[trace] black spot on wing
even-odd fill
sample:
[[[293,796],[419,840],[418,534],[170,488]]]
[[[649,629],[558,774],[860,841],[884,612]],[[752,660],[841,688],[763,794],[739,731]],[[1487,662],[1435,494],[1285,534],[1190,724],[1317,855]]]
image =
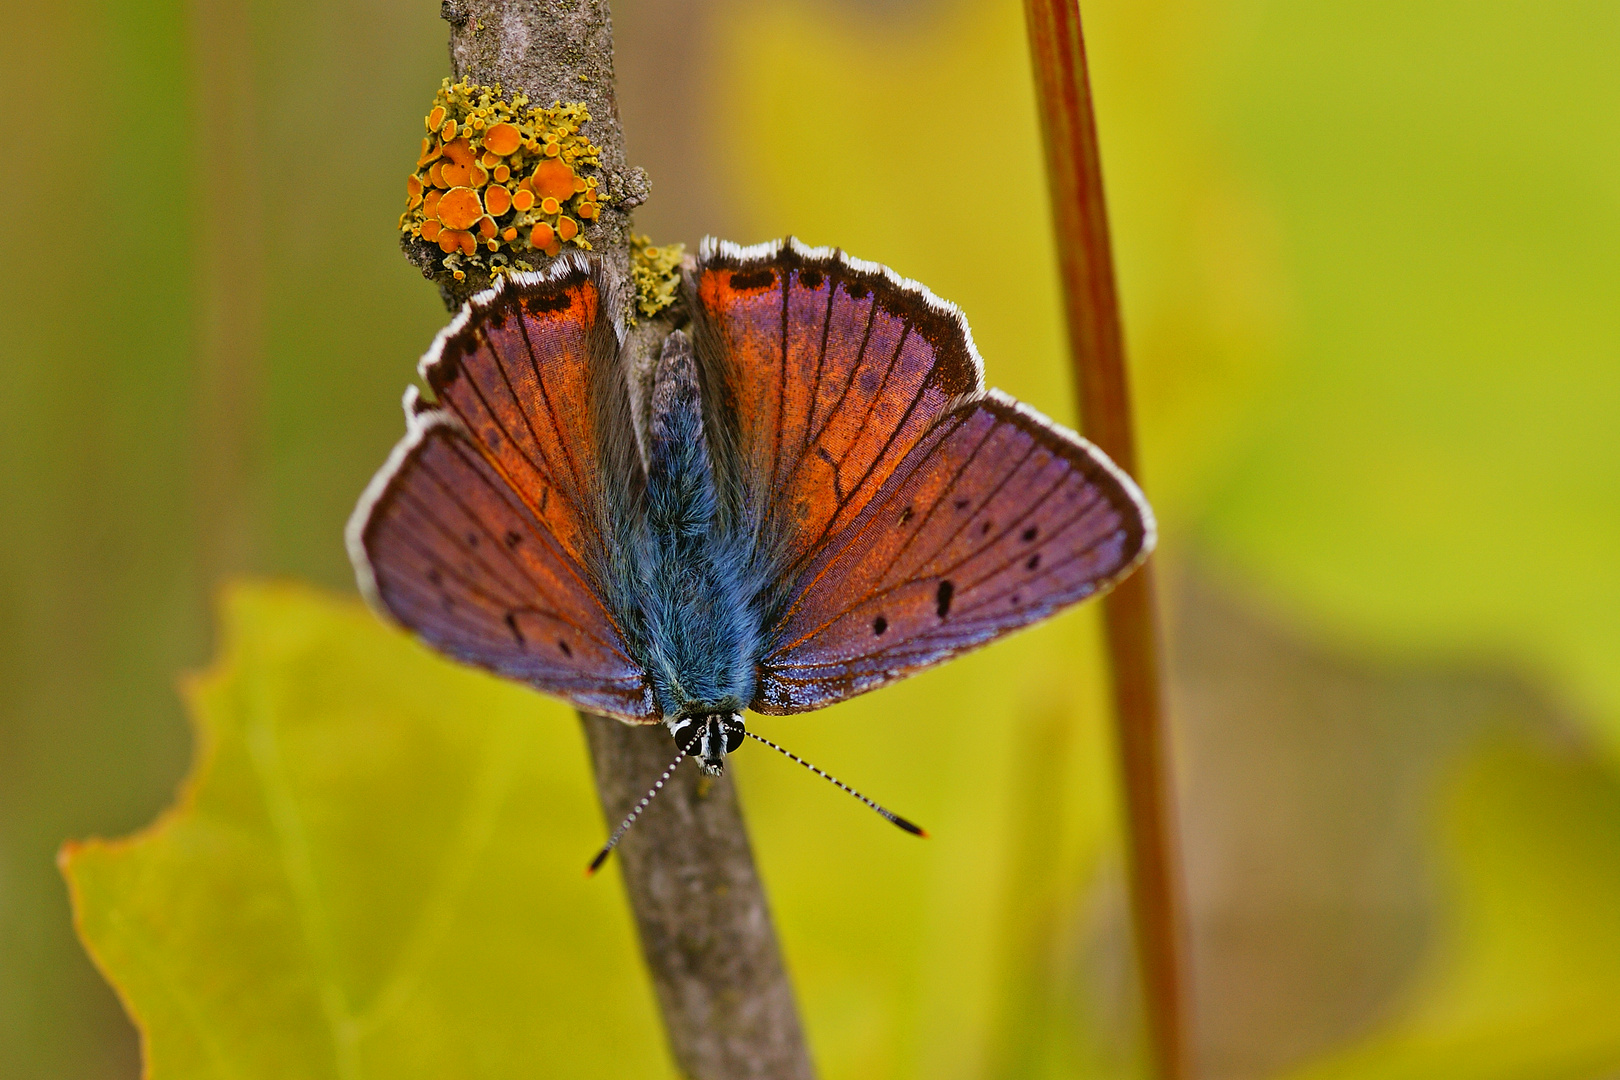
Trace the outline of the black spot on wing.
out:
[[[944,580],[939,583],[936,596],[938,618],[943,620],[949,613],[955,589],[954,583],[949,580]]]
[[[522,304],[528,311],[544,313],[567,310],[573,305],[573,298],[570,292],[566,290],[562,290],[550,295],[538,293],[530,294],[523,297]]]
[[[875,618],[873,625],[873,631],[875,636],[882,636],[886,631],[888,627],[888,621],[884,616],[880,615]]]
[[[733,272],[730,279],[731,288],[742,290],[766,288],[774,284],[776,280],[775,272],[766,266],[754,269]]]

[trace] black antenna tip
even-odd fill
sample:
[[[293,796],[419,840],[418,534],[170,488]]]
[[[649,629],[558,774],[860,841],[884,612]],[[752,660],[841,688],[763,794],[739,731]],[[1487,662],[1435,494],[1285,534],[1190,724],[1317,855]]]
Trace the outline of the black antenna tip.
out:
[[[595,857],[587,867],[585,873],[586,877],[593,877],[610,855],[611,851],[611,847],[604,847]]]
[[[910,834],[926,839],[930,836],[923,828],[908,820],[898,815],[889,814],[888,819],[895,825]]]

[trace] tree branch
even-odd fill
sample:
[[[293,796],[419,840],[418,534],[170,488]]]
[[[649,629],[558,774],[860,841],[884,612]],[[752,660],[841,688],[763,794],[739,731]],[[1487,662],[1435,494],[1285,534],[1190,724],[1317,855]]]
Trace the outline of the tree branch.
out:
[[[763,887],[757,874],[731,775],[709,778],[685,762],[616,850],[676,1062],[693,1080],[810,1080],[814,1075],[798,1018],[792,988],[783,968]],[[636,728],[603,717],[582,718],[608,825],[615,827],[673,758],[673,743],[661,728]]]
[[[709,779],[689,764],[678,771],[616,852],[675,1061],[684,1074],[696,1080],[812,1080],[814,1073],[731,777]],[[599,181],[609,194],[600,217],[583,231],[611,283],[628,304],[634,294],[629,272],[630,211],[647,197],[648,185],[643,170],[627,168],[615,93],[611,20],[606,0],[443,0],[442,15],[451,24],[450,55],[454,78],[526,93],[535,105],[583,101],[592,118],[583,132],[601,149]],[[616,826],[672,759],[675,745],[661,726],[637,727],[581,713],[607,826]],[[449,308],[489,285],[488,277],[472,271],[458,283],[442,268],[439,248],[405,236],[407,257],[438,283]],[[643,319],[630,348],[656,352],[662,335]]]

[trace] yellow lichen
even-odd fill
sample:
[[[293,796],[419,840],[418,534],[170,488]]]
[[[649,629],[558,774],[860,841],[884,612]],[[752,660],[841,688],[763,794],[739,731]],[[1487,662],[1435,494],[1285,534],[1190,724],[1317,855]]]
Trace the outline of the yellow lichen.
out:
[[[415,170],[407,180],[407,207],[399,222],[402,232],[436,245],[446,254],[443,264],[457,280],[465,280],[465,267],[478,266],[491,273],[511,270],[510,257],[535,252],[556,256],[565,242],[589,249],[581,223],[598,219],[602,200],[596,176],[582,176],[582,170],[599,168],[599,150],[579,130],[591,117],[582,103],[568,103],[533,109],[522,93],[503,100],[501,88],[446,81],[441,86],[424,121],[430,134],[424,139]]]
[[[641,315],[651,317],[674,303],[680,279],[680,270],[685,246],[677,243],[658,247],[652,247],[650,237],[631,235],[631,266],[636,295],[636,306]]]

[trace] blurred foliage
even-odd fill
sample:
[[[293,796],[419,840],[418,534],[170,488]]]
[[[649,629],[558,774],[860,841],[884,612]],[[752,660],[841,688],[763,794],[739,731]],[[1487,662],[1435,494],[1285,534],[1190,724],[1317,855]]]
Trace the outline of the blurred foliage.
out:
[[[1610,1077],[1620,1061],[1620,919],[1616,919],[1616,898],[1620,896],[1620,780],[1568,749],[1519,742],[1491,746],[1474,755],[1449,785],[1442,815],[1445,886],[1451,920],[1427,971],[1415,984],[1397,1018],[1370,1040],[1289,1075],[1290,1080],[1333,1080],[1374,1077],[1401,1080],[1452,1076],[1496,1080]]]
[[[258,586],[226,594],[222,659],[187,688],[200,753],[178,807],[132,838],[72,845],[62,857],[82,935],[144,1032],[149,1078],[190,1077],[510,1076],[531,1072],[536,1062],[565,1063],[568,1076],[658,1076],[668,1072],[649,987],[636,968],[631,927],[619,892],[580,873],[596,820],[581,736],[571,710],[439,658],[385,626],[356,602],[329,600],[302,588]]]
[[[1571,716],[1561,748],[1525,739],[1477,752],[1459,742],[1434,801],[1432,925],[1416,976],[1298,1077],[1601,1079],[1620,1070],[1614,926],[1620,759],[1620,466],[1616,128],[1615,11],[1592,1],[1321,5],[1275,0],[1089,0],[1084,5],[1150,492],[1166,524],[1166,565],[1192,565],[1302,637],[1365,661],[1523,671]],[[73,1],[18,9],[2,49],[21,116],[57,116],[66,86],[82,123],[32,127],[41,160],[80,162],[52,183],[80,257],[0,261],[1,363],[9,381],[0,431],[0,676],[0,1038],[10,1076],[134,1075],[115,1004],[74,946],[51,852],[66,836],[122,833],[152,818],[184,766],[186,736],[171,679],[206,656],[215,514],[197,474],[212,454],[197,341],[220,277],[257,282],[252,407],[237,431],[254,544],[235,566],[347,587],[340,529],[355,496],[401,429],[397,395],[444,312],[392,245],[424,95],[446,72],[437,7],[248,0],[238,71],[261,241],[239,279],[197,259],[199,221],[222,148],[199,136],[193,5]],[[206,1004],[215,978],[254,978],[254,1001],[313,1030],[311,978],[357,1016],[396,969],[428,974],[389,1024],[451,1022],[460,999],[512,1016],[510,1051],[535,1038],[554,1071],[657,1074],[662,1049],[612,882],[580,883],[577,863],[603,834],[572,722],[558,706],[445,665],[327,599],[262,590],[234,600],[240,650],[194,693],[217,735],[186,811],[130,844],[80,850],[86,929],[138,1013],[173,1040],[177,1076],[188,1039],[132,951],[164,931],[223,953],[235,918],[274,929],[237,945],[240,970],[169,949],[179,985]],[[817,1057],[829,1077],[1112,1076],[1132,1073],[1109,749],[1092,614],[1081,612],[915,680],[812,718],[761,720],[762,730],[927,825],[936,839],[915,845],[777,761],[740,755],[738,776]],[[965,308],[994,385],[1072,420],[1019,5],[1005,0],[618,2],[620,61],[630,145],[659,145],[644,228],[694,219],[658,196],[673,189],[715,209],[699,225],[747,242],[787,232],[888,263]],[[267,862],[276,827],[249,735],[275,734],[298,813],[313,812],[310,876],[330,890],[343,945],[318,962],[289,935],[293,876]],[[434,929],[423,922],[405,843],[465,883]],[[488,836],[506,854],[445,863],[502,776],[512,785]],[[1311,755],[1247,762],[1317,789],[1341,780],[1339,759]],[[690,140],[637,134],[634,83]],[[265,1050],[311,1049],[310,1073],[334,1068],[332,1046],[290,1035]],[[6,206],[36,205],[32,172],[0,175]],[[204,905],[187,927],[167,915],[163,896]],[[661,5],[693,16],[647,38]],[[405,1076],[461,1035],[388,1067]],[[1268,722],[1309,728],[1322,718],[1304,709]],[[234,905],[250,874],[263,907]],[[387,833],[376,808],[418,824]],[[241,712],[252,691],[281,712]],[[1362,741],[1385,738],[1369,711]]]

